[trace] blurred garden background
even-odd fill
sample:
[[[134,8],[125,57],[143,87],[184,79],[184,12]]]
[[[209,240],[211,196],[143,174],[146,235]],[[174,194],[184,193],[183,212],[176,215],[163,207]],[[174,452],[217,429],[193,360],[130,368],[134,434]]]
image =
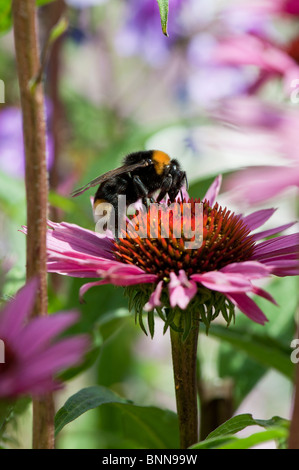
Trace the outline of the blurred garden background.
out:
[[[295,0],[169,0],[168,36],[162,34],[158,3],[154,0],[55,0],[51,2],[39,2],[38,13],[40,47],[42,51],[51,30],[63,17],[68,25],[48,51],[44,73],[47,122],[47,160],[49,179],[49,219],[57,222],[66,221],[93,230],[94,224],[90,200],[92,190],[75,199],[70,196],[71,192],[102,173],[118,166],[126,154],[142,149],[161,149],[179,161],[188,174],[191,197],[202,197],[216,176],[223,174],[223,184],[218,201],[238,213],[247,213],[270,207],[278,209],[264,227],[268,229],[295,221],[298,215],[299,49],[299,2]],[[106,404],[89,411],[62,429],[57,438],[57,448],[171,448],[176,441],[174,385],[168,332],[163,336],[163,324],[158,317],[154,337],[146,336],[135,322],[122,288],[108,285],[90,289],[84,297],[85,303],[79,303],[79,288],[87,281],[49,273],[49,313],[72,309],[80,310],[80,322],[69,331],[91,334],[92,346],[83,364],[64,373],[65,388],[55,394],[56,408],[60,408],[69,396],[83,388],[99,384],[137,405]],[[216,321],[206,336],[204,327],[200,333],[199,354],[202,414],[228,418],[235,414],[251,413],[255,419],[267,420],[276,415],[290,420],[293,391],[294,364],[290,361],[291,341],[295,336],[298,301],[298,277],[279,277],[267,282],[266,288],[276,299],[278,307],[259,297],[256,301],[270,321],[264,326],[256,324],[238,312],[235,323],[228,328]],[[24,178],[24,152],[21,109],[15,58],[14,41],[8,2],[0,0],[0,77],[4,85],[4,99],[0,106],[0,293],[3,305],[26,281],[26,237],[19,231],[26,222],[26,202]],[[31,447],[31,406],[28,399],[21,399],[2,436],[3,447]],[[284,232],[289,235],[297,230],[295,224]],[[274,441],[262,445],[267,448],[275,447]],[[160,432],[147,432],[157,425]]]

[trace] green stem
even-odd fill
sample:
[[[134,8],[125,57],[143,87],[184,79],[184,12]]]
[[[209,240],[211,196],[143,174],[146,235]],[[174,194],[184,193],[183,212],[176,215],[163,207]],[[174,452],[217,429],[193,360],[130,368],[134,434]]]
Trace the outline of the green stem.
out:
[[[37,83],[33,90],[29,85],[40,69],[40,65],[38,41],[36,0],[12,0],[12,10],[17,70],[18,74],[23,121],[23,129],[26,163],[26,175],[27,225],[28,231],[26,253],[27,262],[26,269],[27,280],[35,276],[39,282],[39,289],[37,293],[33,310],[33,315],[37,317],[47,314],[48,308],[47,285],[47,271],[46,262],[47,258],[46,245],[47,216],[48,202],[48,184],[46,162],[46,130],[44,106],[44,95],[42,83]],[[50,393],[33,399],[33,449],[54,449],[54,406],[53,395]]]
[[[197,376],[196,372],[197,358],[197,350],[199,331],[199,319],[198,315],[192,317],[192,326],[186,339],[183,338],[184,314],[180,310],[175,314],[174,322],[181,331],[176,331],[170,327],[170,332],[174,378],[178,419],[179,420],[180,448],[185,449],[198,442],[198,412],[197,389]]]

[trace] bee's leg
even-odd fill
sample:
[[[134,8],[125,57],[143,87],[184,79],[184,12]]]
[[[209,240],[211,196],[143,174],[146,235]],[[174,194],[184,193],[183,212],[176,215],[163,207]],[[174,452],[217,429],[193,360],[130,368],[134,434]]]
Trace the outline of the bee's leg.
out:
[[[137,199],[143,198],[142,199],[142,201],[145,206],[148,207],[148,190],[147,188],[141,180],[139,176],[135,175],[134,175],[132,179],[136,192]]]
[[[160,192],[158,196],[157,197],[157,202],[159,203],[166,195],[170,189],[172,185],[173,180],[171,175],[167,175],[169,176],[165,177],[162,183]]]
[[[169,197],[172,203],[173,202],[174,202],[178,194],[180,193],[181,199],[182,202],[183,200],[183,194],[181,189],[183,185],[184,179],[186,182],[186,174],[185,172],[181,172],[181,173],[177,175],[173,182],[171,190],[169,192]]]

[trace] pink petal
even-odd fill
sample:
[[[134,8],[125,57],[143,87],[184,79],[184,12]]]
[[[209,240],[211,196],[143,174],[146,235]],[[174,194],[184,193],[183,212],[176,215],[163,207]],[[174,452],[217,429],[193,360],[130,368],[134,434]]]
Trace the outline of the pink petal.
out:
[[[25,320],[29,315],[33,307],[37,290],[38,284],[38,279],[30,279],[27,283],[23,288],[19,290],[14,299],[7,303],[0,316],[0,337],[8,339],[14,337],[20,331],[23,326]]]
[[[79,291],[79,296],[81,303],[83,300],[84,294],[91,288],[97,286],[104,285],[110,282],[106,281],[107,280],[101,280],[99,281],[98,281],[87,283],[82,286],[81,287]]]
[[[36,318],[32,319],[24,328],[21,335],[18,336],[18,341],[16,345],[18,352],[22,355],[24,360],[35,354],[38,354],[40,349],[47,346],[51,340],[55,339],[58,334],[64,331],[71,325],[77,321],[78,317],[78,312],[72,311],[67,312],[62,312],[58,314]]]
[[[144,310],[146,311],[150,311],[154,309],[156,307],[160,307],[161,305],[161,300],[160,300],[163,287],[163,281],[160,281],[157,285],[155,289],[151,295],[149,300],[145,306],[144,305]]]
[[[271,272],[269,268],[263,264],[257,261],[244,261],[246,262],[233,263],[226,266],[220,269],[220,272],[227,273],[233,273],[245,275],[244,276],[249,279],[256,279],[264,277],[269,276],[270,272]]]
[[[53,375],[69,367],[76,365],[82,361],[82,357],[86,351],[89,345],[89,341],[88,337],[84,335],[79,335],[81,336],[67,338],[60,341],[47,348],[38,355],[33,357],[28,363],[25,363],[24,369],[22,375],[23,382],[28,382],[49,378]]]
[[[274,298],[266,291],[258,287],[254,286],[253,287],[252,292],[256,295],[257,295],[264,298],[269,301],[276,305],[278,305]]]
[[[265,259],[274,255],[275,254],[280,255],[282,254],[295,253],[299,251],[299,233],[295,233],[289,235],[281,236],[268,240],[262,242],[255,246],[253,258],[258,260]]]
[[[269,199],[277,195],[287,188],[293,186],[299,186],[299,173],[298,166],[272,167],[267,167],[249,168],[238,173],[229,179],[228,186],[235,191],[238,198],[241,197],[245,198],[248,203],[255,204]]]
[[[123,270],[118,270],[115,272],[111,272],[105,275],[104,279],[97,281],[84,284],[80,289],[79,294],[81,301],[85,293],[91,288],[97,286],[108,284],[110,283],[115,285],[122,286],[136,285],[142,283],[155,283],[158,277],[155,275],[144,273],[145,272],[139,273],[134,272],[132,273],[128,272],[128,269],[124,268]]]
[[[299,260],[297,259],[293,260],[277,259],[271,262],[267,261],[266,263],[269,267],[271,269],[271,273],[275,275],[280,277],[289,276],[294,276],[299,275]]]
[[[188,280],[186,274],[185,276],[180,272],[179,278],[174,272],[170,272],[170,281],[168,285],[170,302],[171,307],[173,308],[177,306],[184,310],[195,295],[197,291],[197,287],[195,282]]]
[[[77,225],[64,222],[60,224],[48,221],[48,225],[52,228],[47,231],[47,246],[49,250],[57,251],[63,253],[66,251],[79,253],[107,259],[115,259],[112,251],[113,249],[113,244],[111,239],[106,236],[100,234],[83,228]]]
[[[276,210],[277,209],[263,209],[258,211],[257,211],[243,218],[244,223],[251,229],[249,230],[254,230],[262,225],[273,215]]]
[[[203,199],[204,201],[205,199],[210,202],[209,203],[210,206],[213,206],[216,201],[216,199],[218,196],[220,189],[222,181],[222,175],[218,175],[206,193]]]
[[[247,292],[252,290],[252,286],[250,281],[246,277],[241,274],[229,273],[225,273],[218,271],[214,271],[201,274],[195,274],[191,276],[192,279],[200,283],[206,287],[212,290],[225,293],[230,292]]]
[[[227,294],[227,298],[233,303],[247,316],[252,320],[258,323],[263,325],[268,320],[262,311],[252,299],[248,297],[245,293],[231,293]]]
[[[296,222],[290,222],[292,223],[285,224],[281,226],[271,229],[260,232],[256,234],[251,235],[255,241],[268,237],[283,231],[293,226]]]
[[[131,285],[143,283],[149,283],[156,282],[158,276],[154,274],[149,274],[144,271],[137,266],[121,264],[120,265],[114,267],[108,271],[100,273],[101,277],[103,275],[105,279],[113,284],[121,286]]]

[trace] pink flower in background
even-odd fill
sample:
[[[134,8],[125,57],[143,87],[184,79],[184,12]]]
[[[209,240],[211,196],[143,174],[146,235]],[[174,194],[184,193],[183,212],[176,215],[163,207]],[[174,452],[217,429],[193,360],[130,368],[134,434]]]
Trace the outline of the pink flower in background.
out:
[[[295,187],[299,188],[299,162],[297,165],[265,167],[253,167],[238,171],[234,176],[230,177],[227,183],[227,188],[234,190],[236,198],[241,197],[246,200],[249,204],[257,204],[268,200],[276,196],[291,187]]]
[[[227,65],[238,67],[247,66],[254,66],[258,67],[259,75],[255,82],[251,87],[251,91],[255,91],[263,84],[274,77],[279,77],[283,78],[284,90],[287,96],[291,94],[293,80],[299,77],[299,68],[295,60],[286,53],[283,48],[278,47],[263,39],[250,34],[243,34],[222,39],[214,49],[211,60],[218,64]]]
[[[254,321],[263,324],[268,319],[248,294],[252,293],[275,302],[266,291],[255,285],[254,281],[274,275],[281,276],[295,275],[299,274],[298,257],[299,238],[297,233],[273,238],[265,241],[259,240],[276,234],[293,225],[292,223],[258,233],[252,233],[265,223],[276,210],[272,209],[258,211],[246,216],[237,215],[215,203],[221,184],[221,178],[217,177],[203,200],[203,243],[199,249],[185,249],[186,236],[182,233],[181,238],[174,237],[172,232],[168,238],[140,238],[132,239],[128,233],[124,239],[116,240],[69,223],[50,223],[47,237],[48,257],[48,271],[75,277],[101,279],[83,285],[80,291],[81,296],[91,287],[110,283],[120,286],[142,285],[149,288],[148,294],[143,306],[148,311],[167,304],[172,308],[177,306],[184,310],[193,302],[203,303],[202,296],[208,299],[216,295],[219,309],[230,309],[236,306],[246,315]],[[192,205],[199,201],[190,200]]]
[[[80,362],[88,346],[88,339],[84,335],[60,339],[56,337],[77,321],[78,315],[74,312],[64,312],[53,315],[29,319],[36,293],[37,285],[36,280],[30,280],[17,294],[14,300],[10,301],[0,313],[0,338],[4,347],[4,363],[0,362],[0,397],[13,397],[19,395],[29,394],[38,395],[53,390],[61,385],[53,378],[57,373]]]
[[[280,162],[275,165],[250,167],[237,172],[226,180],[226,189],[232,190],[236,199],[241,198],[251,204],[262,202],[276,196],[291,187],[299,187],[299,164],[298,143],[299,113],[296,106],[281,106],[267,103],[253,96],[240,98],[224,102],[222,108],[215,111],[214,117],[226,123],[232,124],[239,133],[260,137],[265,141],[265,153],[271,155]],[[242,166],[242,159],[239,164]]]

